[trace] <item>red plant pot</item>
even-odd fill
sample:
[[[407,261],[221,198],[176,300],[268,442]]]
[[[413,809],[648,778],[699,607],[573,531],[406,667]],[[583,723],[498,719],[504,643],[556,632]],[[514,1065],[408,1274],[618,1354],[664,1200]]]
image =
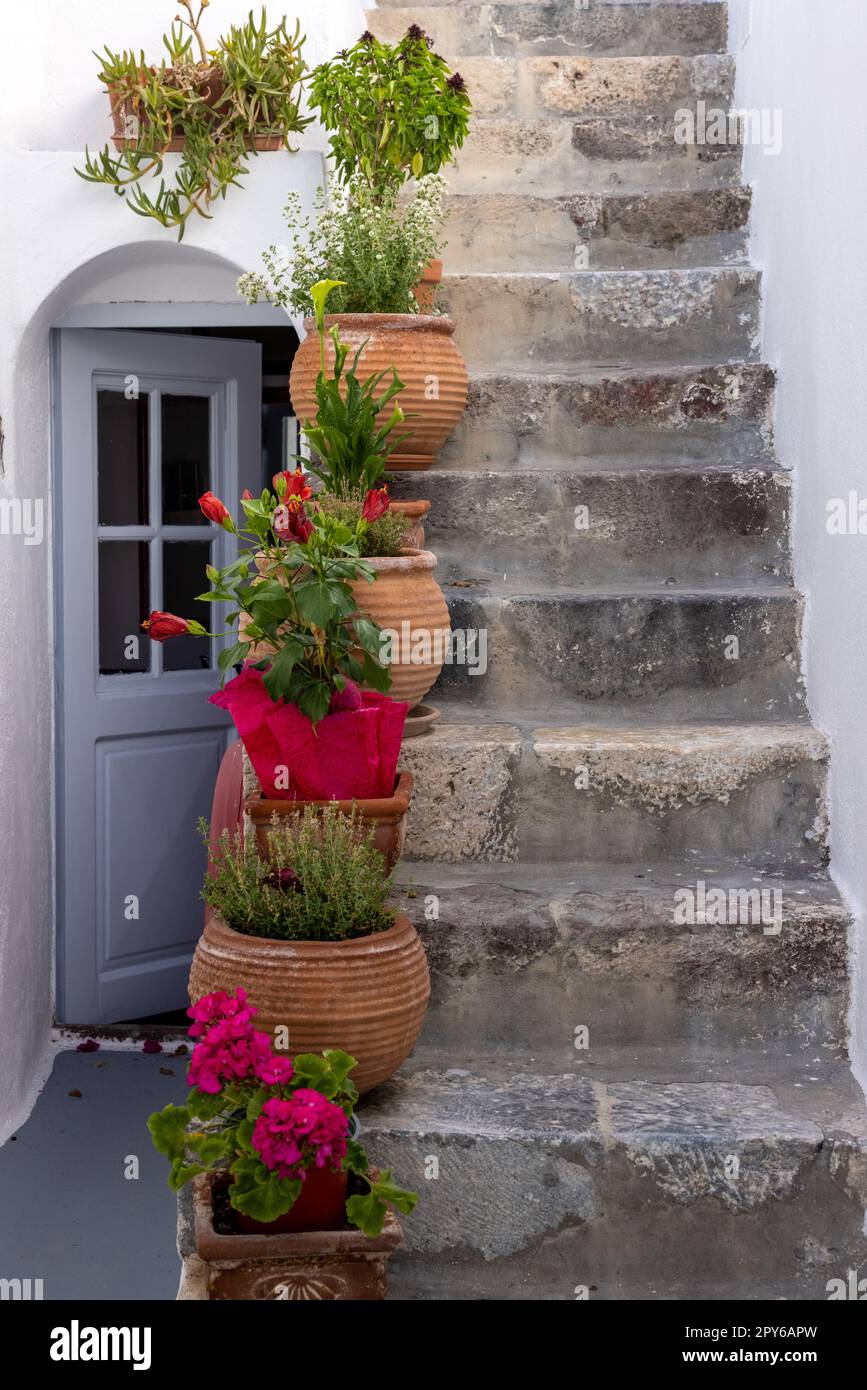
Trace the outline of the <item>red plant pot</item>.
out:
[[[346,1223],[345,1207],[347,1196],[348,1173],[344,1170],[334,1172],[328,1167],[321,1169],[313,1167],[308,1170],[300,1194],[291,1209],[273,1222],[267,1223],[260,1222],[238,1211],[235,1214],[239,1231],[245,1234],[277,1234],[297,1232],[342,1230]]]

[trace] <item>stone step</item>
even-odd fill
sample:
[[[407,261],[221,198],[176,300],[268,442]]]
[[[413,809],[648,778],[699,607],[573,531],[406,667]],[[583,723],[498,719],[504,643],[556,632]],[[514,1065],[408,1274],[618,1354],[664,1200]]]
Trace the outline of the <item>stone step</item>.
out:
[[[366,11],[368,26],[384,42],[398,42],[411,24],[418,24],[429,34],[436,49],[450,58],[467,54],[582,54],[602,55],[699,54],[725,51],[727,34],[726,5],[721,3],[627,3],[582,5],[574,0],[557,0],[553,3],[434,3],[407,6],[404,0],[399,4],[390,4]]]
[[[800,596],[783,585],[693,589],[682,593],[674,588],[558,589],[548,586],[534,593],[507,586],[466,587],[472,576],[444,587],[454,632],[467,635],[465,653],[456,645],[434,691],[434,698],[456,696],[477,712],[511,708],[550,708],[556,701],[573,701],[584,723],[598,704],[643,711],[644,716],[678,719],[800,718],[805,707],[798,657],[802,611]]]
[[[459,472],[451,469],[396,476],[393,495],[429,498],[433,507],[426,521],[426,546],[438,556],[437,578],[442,586],[472,577],[484,585],[500,580],[541,585],[586,585],[636,582],[685,585],[718,582],[743,583],[790,576],[789,530],[791,482],[783,470],[736,468],[676,469],[636,468],[623,470]]]
[[[531,120],[510,115],[497,118],[475,117],[465,144],[446,173],[451,192],[474,195],[497,192],[560,196],[568,189],[596,192],[645,193],[654,188],[682,191],[740,183],[742,150],[739,137],[732,143],[692,143],[679,141],[672,113],[615,114],[576,120]],[[684,103],[685,108],[697,110],[695,103]]]
[[[528,120],[593,120],[653,115],[668,123],[674,138],[676,113],[693,108],[701,100],[708,110],[728,112],[733,94],[734,59],[726,55],[705,54],[693,57],[674,56],[636,57],[514,57],[470,56],[461,58],[460,71],[472,99],[474,118],[506,118]]]
[[[759,336],[760,274],[748,267],[639,271],[587,271],[575,274],[469,275],[443,277],[442,300],[457,324],[456,340],[473,373],[520,369],[538,373],[586,366],[627,367],[685,362],[711,364],[723,359],[756,360]]]
[[[439,455],[440,467],[465,470],[508,467],[597,469],[603,459],[613,467],[638,466],[656,462],[670,466],[706,464],[759,465],[772,461],[772,426],[775,377],[772,369],[764,364],[714,365],[636,370],[594,370],[573,374],[528,375],[520,372],[474,373],[470,379],[467,412]],[[415,474],[412,483],[423,489],[424,480]]]
[[[565,873],[562,865],[447,865],[402,862],[400,903],[422,935],[431,970],[432,996],[419,1055],[460,1061],[472,1056],[531,1057],[537,1069],[571,1068],[576,1059],[576,1027],[586,1028],[578,1057],[589,1062],[609,1049],[653,1046],[713,1049],[787,1038],[793,1048],[839,1045],[846,1035],[848,913],[834,885],[827,878],[786,879],[767,876],[749,866],[665,865],[581,865]]]
[[[695,863],[698,872],[709,861],[737,862],[770,871],[815,872],[827,861],[825,793],[827,746],[822,736],[807,724],[721,724],[545,726],[539,716],[523,710],[513,723],[467,722],[466,700],[427,734],[404,742],[400,765],[417,775],[405,850],[408,859],[451,863],[484,862],[633,864],[679,859]]]
[[[480,1065],[404,1074],[365,1098],[360,1109],[365,1141],[378,1166],[391,1168],[423,1196],[405,1225],[406,1247],[394,1260],[389,1275],[391,1297],[512,1300],[764,1298],[827,1299],[830,1279],[844,1280],[867,1259],[863,1212],[867,1199],[867,1146],[863,1126],[863,1101],[849,1075],[839,1066],[797,1102],[778,1095],[773,1078],[785,1065],[772,1054],[766,1065],[770,1085],[740,1085],[735,1068],[726,1083],[654,1083],[641,1078],[612,1082],[575,1065],[558,1075],[540,1074],[528,1067],[504,1077]],[[828,1102],[847,1124],[825,1118]]]
[[[544,198],[523,194],[454,195],[445,200],[448,214],[444,259],[449,273],[520,272],[703,267],[745,260],[751,195],[747,188],[725,188],[682,192],[664,192],[636,195],[577,194],[570,197]]]

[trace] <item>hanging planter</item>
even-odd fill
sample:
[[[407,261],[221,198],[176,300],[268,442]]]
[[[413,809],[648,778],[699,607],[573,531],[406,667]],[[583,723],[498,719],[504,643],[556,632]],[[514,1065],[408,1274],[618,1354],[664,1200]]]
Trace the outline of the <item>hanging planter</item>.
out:
[[[136,213],[178,230],[179,241],[192,214],[211,218],[214,204],[248,172],[246,158],[251,153],[291,148],[291,135],[301,133],[315,118],[301,115],[302,88],[307,68],[301,52],[305,41],[297,24],[290,34],[285,17],[271,30],[264,9],[258,23],[251,12],[245,23],[231,28],[214,49],[208,50],[199,27],[207,0],[194,12],[194,0],[179,0],[188,17],[178,17],[163,41],[168,57],[158,65],[146,63],[144,53],[104,51],[99,76],[109,95],[114,132],[111,143],[98,153],[85,152],[84,166],[75,171],[88,182],[107,184]],[[183,155],[173,178],[164,176],[164,157],[174,151]]]

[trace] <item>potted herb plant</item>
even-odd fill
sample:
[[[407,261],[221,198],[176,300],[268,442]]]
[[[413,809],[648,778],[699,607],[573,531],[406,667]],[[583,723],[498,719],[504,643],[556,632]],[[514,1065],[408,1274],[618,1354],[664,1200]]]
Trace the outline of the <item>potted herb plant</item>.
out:
[[[418,1196],[395,1185],[389,1172],[374,1171],[358,1138],[354,1112],[358,1091],[350,1075],[356,1066],[353,1057],[338,1049],[292,1057],[273,1049],[270,1037],[255,1028],[256,1011],[243,988],[207,994],[192,1005],[190,1036],[195,1041],[188,1072],[189,1098],[185,1106],[168,1105],[148,1119],[153,1144],[170,1162],[169,1184],[174,1192],[193,1182],[197,1250],[207,1272],[209,1299],[314,1298],[384,1298],[386,1261],[402,1238],[394,1210],[410,1214]]]
[[[410,919],[387,905],[393,879],[383,873],[382,857],[354,809],[344,813],[337,805],[259,824],[260,845],[251,836],[223,834],[211,856],[202,896],[210,909],[190,970],[190,999],[243,984],[269,1035],[281,1029],[285,1048],[292,1053],[340,1046],[358,1059],[354,1080],[362,1092],[388,1078],[412,1051],[422,1027],[431,988],[425,952]]]
[[[395,367],[403,384],[407,435],[388,462],[395,469],[428,469],[466,409],[467,368],[453,340],[454,321],[432,312],[432,296],[420,290],[440,252],[444,182],[438,172],[464,140],[471,106],[460,74],[452,74],[416,25],[398,45],[383,44],[367,33],[358,43],[315,71],[311,80],[311,101],[330,131],[336,176],[329,194],[321,189],[314,224],[302,216],[299,199],[290,196],[287,206],[291,245],[286,259],[273,246],[264,253],[265,273],[242,276],[238,288],[251,304],[265,298],[304,318],[308,335],[294,357],[289,388],[295,412],[303,420],[316,410],[315,387],[320,366],[318,345],[312,338],[314,308],[312,290],[325,271],[338,283],[326,327],[339,325],[342,340],[361,353],[365,371],[372,375]],[[413,177],[418,181],[409,198],[400,190]]]
[[[388,459],[406,436],[393,433],[410,423],[402,410],[403,386],[395,367],[360,379],[361,347],[352,356],[336,325],[327,336],[325,308],[329,294],[343,287],[328,280],[314,287],[320,365],[315,385],[315,417],[302,422],[303,437],[313,453],[308,466],[323,487],[313,500],[319,510],[359,530],[359,548],[378,578],[372,587],[356,580],[351,584],[359,611],[364,612],[387,637],[392,695],[415,708],[437,680],[449,642],[450,622],[447,604],[433,574],[437,559],[432,553],[405,543],[413,519],[412,504],[391,503],[385,478]],[[331,344],[331,370],[326,370],[326,335]]]
[[[108,91],[114,128],[114,155],[108,145],[98,154],[86,150],[84,167],[75,171],[85,180],[109,185],[136,213],[178,230],[179,241],[191,215],[213,216],[213,204],[247,173],[248,155],[291,148],[291,136],[304,130],[315,117],[301,115],[301,98],[307,66],[302,56],[304,41],[299,25],[290,33],[285,16],[271,29],[264,8],[257,22],[252,12],[243,24],[231,27],[215,49],[207,49],[200,22],[210,0],[201,0],[194,15],[195,0],[179,0],[188,18],[178,15],[163,43],[168,56],[157,65],[147,63],[144,53],[103,51],[99,76]],[[165,155],[178,151],[183,157],[171,184],[162,177]],[[150,176],[161,179],[155,192],[143,181]]]

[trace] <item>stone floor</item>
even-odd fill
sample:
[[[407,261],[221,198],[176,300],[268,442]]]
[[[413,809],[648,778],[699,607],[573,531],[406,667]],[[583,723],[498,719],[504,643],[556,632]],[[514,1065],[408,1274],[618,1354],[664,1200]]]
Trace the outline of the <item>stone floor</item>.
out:
[[[102,1049],[94,1053],[59,1052],[50,1077],[25,1127],[0,1150],[0,1278],[42,1279],[45,1300],[174,1300],[178,1286],[179,1264],[176,1248],[176,1203],[166,1183],[167,1163],[152,1148],[146,1126],[147,1115],[171,1101],[179,1102],[186,1092],[185,1059],[172,1056],[170,1046],[161,1054]],[[138,1179],[124,1177],[131,1157],[138,1158]]]

